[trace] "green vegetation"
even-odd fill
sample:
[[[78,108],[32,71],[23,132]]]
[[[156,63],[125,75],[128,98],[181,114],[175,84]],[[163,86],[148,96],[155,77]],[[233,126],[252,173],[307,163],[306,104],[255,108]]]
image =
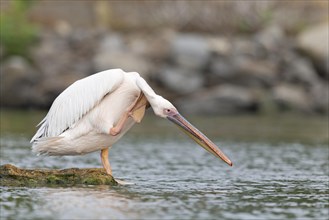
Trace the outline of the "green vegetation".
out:
[[[35,42],[37,35],[38,30],[36,26],[28,20],[28,11],[34,1],[28,0],[12,0],[8,9],[0,13],[0,40],[2,49],[4,49],[4,56],[7,57],[13,55],[20,55],[28,58],[29,47]]]

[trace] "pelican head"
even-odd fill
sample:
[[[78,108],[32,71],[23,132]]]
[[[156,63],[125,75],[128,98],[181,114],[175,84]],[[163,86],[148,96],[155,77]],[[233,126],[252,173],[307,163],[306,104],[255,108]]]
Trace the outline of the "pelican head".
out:
[[[151,104],[155,114],[160,117],[166,118],[178,126],[184,132],[202,147],[215,156],[221,159],[229,165],[232,166],[233,164],[229,158],[208,138],[201,132],[185,119],[177,110],[172,103],[160,96],[157,96],[152,102]]]

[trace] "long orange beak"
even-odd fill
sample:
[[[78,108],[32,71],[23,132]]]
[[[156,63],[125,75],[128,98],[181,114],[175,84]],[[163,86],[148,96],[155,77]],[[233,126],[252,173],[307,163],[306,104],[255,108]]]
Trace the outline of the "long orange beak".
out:
[[[171,121],[177,125],[189,136],[202,147],[212,154],[221,159],[229,165],[232,166],[233,164],[229,158],[210,140],[201,132],[191,124],[182,116],[178,113],[176,114],[167,116],[167,119]]]

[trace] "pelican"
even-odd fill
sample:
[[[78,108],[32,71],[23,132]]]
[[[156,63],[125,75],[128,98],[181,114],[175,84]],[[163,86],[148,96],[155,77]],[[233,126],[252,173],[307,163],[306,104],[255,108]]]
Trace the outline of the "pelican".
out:
[[[40,155],[54,156],[75,155],[82,155],[96,151],[100,151],[101,162],[107,174],[112,175],[112,171],[108,157],[109,148],[121,138],[135,123],[139,123],[144,116],[145,110],[151,106],[155,114],[161,118],[165,118],[177,125],[196,142],[212,154],[221,159],[229,165],[232,166],[231,160],[221,152],[219,148],[202,133],[187,121],[168,100],[157,94],[137,72],[125,72],[120,69],[111,69],[88,76],[75,82],[63,91],[53,102],[48,113],[38,125],[39,128],[31,140],[32,146],[32,151]]]

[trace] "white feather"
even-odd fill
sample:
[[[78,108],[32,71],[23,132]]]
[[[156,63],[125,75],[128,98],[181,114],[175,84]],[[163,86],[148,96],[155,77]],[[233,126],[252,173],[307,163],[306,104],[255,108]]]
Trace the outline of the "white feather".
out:
[[[48,113],[45,117],[39,124],[40,127],[31,140],[31,143],[40,138],[49,137],[56,137],[72,126],[88,112],[92,109],[102,100],[104,96],[118,88],[121,83],[122,83],[125,72],[120,69],[110,69],[112,70],[103,71],[77,81],[64,90],[54,101]]]

